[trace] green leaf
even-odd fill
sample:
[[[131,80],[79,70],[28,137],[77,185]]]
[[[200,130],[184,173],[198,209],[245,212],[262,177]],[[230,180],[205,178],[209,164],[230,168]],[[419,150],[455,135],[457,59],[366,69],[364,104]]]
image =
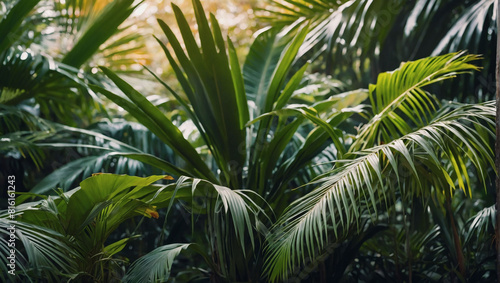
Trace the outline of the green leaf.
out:
[[[284,51],[281,56],[278,64],[272,76],[272,80],[271,80],[263,108],[262,112],[267,112],[271,111],[274,104],[279,98],[280,92],[284,85],[285,85],[286,77],[288,73],[302,43],[307,33],[308,29],[308,25],[304,26],[306,27],[301,27],[301,29]]]
[[[129,97],[132,103],[104,89],[94,86],[93,89],[102,93],[128,111],[159,137],[163,141],[168,145],[186,161],[189,165],[198,170],[203,177],[213,180],[215,178],[212,173],[192,146],[183,136],[179,129],[156,107],[143,96],[127,83],[112,72],[106,68],[102,67],[103,72]]]
[[[127,272],[126,276],[123,278],[124,282],[163,282],[169,279],[173,263],[176,257],[184,250],[188,249],[193,244],[170,244],[168,245],[162,246],[152,251],[135,261]]]
[[[101,10],[99,14],[85,30],[76,42],[74,46],[65,56],[62,61],[62,63],[78,68],[93,56],[101,45],[108,40],[111,36],[117,32],[120,24],[127,19],[134,10],[136,6],[132,6],[135,0],[119,0],[108,3],[105,8]]]
[[[412,120],[417,126],[421,126],[432,119],[436,103],[433,97],[423,89],[423,87],[452,78],[459,74],[468,73],[479,68],[468,63],[480,57],[473,55],[465,55],[461,52],[434,57],[430,57],[410,62],[403,63],[396,71],[379,74],[376,85],[370,86],[370,98],[374,114],[373,118],[361,128],[352,149],[356,150],[363,149],[379,142],[386,142],[405,134],[413,128],[408,123]],[[421,116],[418,121],[412,116]]]
[[[120,240],[108,245],[105,247],[104,247],[103,251],[106,255],[110,257],[124,249],[125,247],[129,241],[135,238],[139,238],[140,236],[141,235],[136,235],[136,236],[120,239]]]
[[[231,73],[233,79],[236,96],[237,101],[240,125],[240,128],[243,129],[250,118],[246,95],[244,82],[235,47],[228,37],[227,40],[229,47],[229,54]]]
[[[3,16],[0,22],[0,55],[4,52],[11,46],[12,46],[16,39],[16,35],[15,34],[23,21],[31,10],[41,1],[39,0],[24,0],[22,1],[17,1],[13,7],[8,11],[7,15],[3,15]]]
[[[222,182],[236,188],[240,187],[242,177],[240,168],[245,164],[246,152],[240,148],[246,148],[245,131],[243,126],[248,119],[248,107],[244,98],[244,91],[236,59],[229,43],[229,57],[219,25],[215,17],[210,16],[210,24],[199,1],[194,0],[193,4],[199,32],[199,46],[183,14],[177,6],[172,5],[185,47],[184,49],[169,26],[159,19],[160,26],[164,32],[176,57],[176,60],[165,45],[160,42],[171,65],[192,106],[196,118],[197,126],[214,157],[215,162],[222,172]]]
[[[146,186],[161,179],[165,178],[165,176],[152,176],[144,178],[123,175],[102,174],[88,178],[81,182],[81,189],[77,191],[69,198],[69,202],[67,208],[67,233],[71,235],[76,235],[81,232],[81,226],[96,207],[100,206],[100,203],[109,201],[112,203],[119,201],[114,198],[132,187],[136,188]],[[122,215],[125,217],[129,215]]]

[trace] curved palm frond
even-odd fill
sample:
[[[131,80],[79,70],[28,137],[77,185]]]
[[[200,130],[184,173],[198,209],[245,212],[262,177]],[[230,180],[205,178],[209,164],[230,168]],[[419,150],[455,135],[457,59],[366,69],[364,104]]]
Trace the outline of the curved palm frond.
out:
[[[488,230],[492,231],[493,228],[494,230],[496,218],[495,213],[495,207],[493,204],[492,206],[486,207],[480,211],[472,217],[467,221],[467,225],[464,227],[468,230],[466,232],[465,243],[469,242],[473,239],[480,239],[486,234]]]
[[[132,264],[126,275],[123,279],[124,282],[164,282],[169,279],[172,266],[176,257],[184,250],[189,248],[192,244],[169,244],[155,249],[139,259]]]
[[[280,22],[288,23],[290,20],[304,17],[312,20],[311,28],[298,55],[305,60],[323,58],[317,61],[326,63],[320,68],[326,68],[325,72],[356,87],[361,87],[370,80],[370,71],[367,62],[378,57],[395,20],[402,9],[401,1],[387,1],[383,3],[376,1],[312,1],[308,0],[302,1],[284,0],[286,1],[273,1],[278,10],[284,11],[275,13]],[[272,5],[268,12],[273,13]],[[287,2],[284,6],[281,2]]]
[[[93,125],[87,130],[58,125],[53,125],[56,131],[50,136],[33,144],[38,148],[49,149],[58,152],[62,149],[67,150],[73,150],[73,160],[61,166],[45,177],[31,189],[31,193],[46,194],[52,189],[59,187],[65,191],[75,185],[75,181],[90,177],[93,173],[106,172],[104,173],[127,174],[141,176],[156,174],[162,174],[169,172],[176,176],[189,175],[185,170],[174,165],[178,161],[172,150],[157,137],[140,124],[116,119],[114,123],[106,122],[101,122]]]
[[[486,40],[496,28],[495,23],[496,23],[495,2],[494,0],[481,0],[471,2],[470,6],[464,9],[443,38],[435,48],[432,55],[437,55],[462,49],[467,49],[469,52],[478,53],[485,51],[480,49],[488,46]]]
[[[358,226],[362,214],[366,211],[375,216],[378,210],[389,205],[399,192],[404,198],[410,198],[414,195],[428,195],[433,191],[439,195],[443,195],[445,191],[459,188],[470,194],[468,162],[478,171],[479,178],[484,181],[486,168],[493,165],[492,154],[488,136],[492,135],[494,111],[494,102],[475,105],[462,105],[455,108],[446,106],[426,125],[384,144],[365,149],[359,152],[351,152],[353,159],[338,162],[335,169],[311,184],[320,184],[314,190],[290,205],[273,227],[273,231],[268,238],[266,270],[271,281],[286,280],[293,269],[305,263],[305,258],[315,258],[328,242],[341,240],[348,231]],[[381,176],[394,176],[389,178]]]
[[[264,13],[258,14],[259,18],[273,23],[273,25],[288,25],[302,17],[314,20],[319,21],[330,15],[332,11],[337,9],[342,5],[350,1],[342,0],[343,1],[315,0],[272,0],[270,4],[266,7],[257,9],[257,11],[261,11]]]
[[[55,133],[55,129],[52,123],[37,116],[28,111],[11,106],[0,104],[0,152],[4,155],[18,158],[22,157],[25,158],[29,156],[38,169],[42,167],[45,154],[41,148],[36,145],[37,142],[51,136]]]
[[[184,250],[189,250],[198,253],[204,258],[208,265],[211,265],[208,255],[203,251],[201,247],[196,244],[191,243],[189,244],[170,244],[159,247],[133,262],[125,277],[123,279],[124,282],[164,282],[168,280],[176,257]]]
[[[0,104],[0,135],[3,135],[9,133],[26,130],[33,132],[39,131],[46,132],[54,132],[54,127],[52,123],[46,120],[35,115],[31,112],[24,109],[20,109],[16,107]]]
[[[79,24],[79,30],[72,32],[77,35],[73,45],[69,51],[64,56],[62,63],[78,68],[84,64],[88,60],[96,53],[103,50],[99,50],[100,46],[104,43],[119,31],[119,27],[130,15],[136,7],[133,0],[123,0],[119,1],[109,1],[101,8],[102,3],[91,1],[90,4],[80,1],[68,1],[68,3],[80,2],[86,4],[84,10],[80,4],[72,8],[73,14],[71,24],[74,20]],[[129,35],[113,42],[115,44],[109,44],[104,50],[108,50],[119,45],[124,45],[139,37]],[[111,58],[117,52],[127,50],[126,49],[112,51],[107,55]],[[129,52],[131,53],[141,47],[133,47]]]
[[[174,197],[179,198],[181,194],[185,199],[189,194],[192,199],[192,213],[208,214],[209,219],[207,228],[208,238],[208,251],[214,255],[209,259],[205,250],[195,244],[169,244],[156,249],[134,262],[124,279],[127,283],[151,279],[155,282],[165,280],[169,277],[174,258],[183,250],[188,248],[203,256],[207,264],[211,267],[213,272],[222,277],[235,276],[235,272],[242,272],[239,266],[229,261],[230,258],[250,256],[246,252],[253,250],[255,244],[254,233],[257,228],[261,215],[265,215],[263,211],[248,194],[252,192],[241,190],[232,190],[226,187],[211,183],[202,179],[191,178],[183,176],[176,182],[174,192],[158,191],[151,199],[151,204],[168,205],[170,211]],[[247,247],[249,240],[252,248]],[[200,203],[195,206],[195,202]]]
[[[338,79],[348,82],[356,87],[362,87],[375,79],[379,72],[394,69],[399,62],[463,50],[476,54],[481,54],[486,58],[483,72],[474,76],[471,80],[453,84],[454,91],[437,93],[443,97],[457,98],[461,101],[477,99],[475,92],[479,92],[481,102],[491,96],[490,74],[495,71],[491,58],[495,57],[496,18],[494,5],[495,1],[489,0],[460,1],[446,0],[400,1],[387,1],[383,3],[377,1],[359,0],[346,1],[282,0],[272,2],[270,7],[263,8],[271,17],[264,16],[264,18],[277,19],[275,23],[289,24],[301,16],[312,20],[311,29],[299,54],[306,60],[312,59],[317,63],[315,66],[322,69],[326,67],[323,72],[333,75]],[[442,28],[435,29],[436,25]]]
[[[196,150],[186,139],[182,134],[178,127],[175,126],[171,120],[166,117],[162,111],[148,100],[140,93],[110,70],[103,68],[103,70],[128,97],[130,100],[126,99],[103,88],[96,86],[91,86],[95,91],[103,94],[126,110],[151,131],[187,163],[183,171],[187,172],[191,176],[202,176],[210,180],[215,181],[216,179],[214,175],[203,161],[200,155]]]
[[[407,133],[415,127],[419,127],[431,120],[436,109],[437,100],[423,88],[425,87],[452,78],[459,74],[470,72],[479,68],[469,63],[480,58],[475,55],[466,55],[462,52],[458,52],[404,63],[398,69],[392,72],[383,73],[378,76],[377,85],[370,85],[370,99],[374,117],[360,129],[352,148],[354,150],[358,150],[391,140]]]
[[[254,238],[253,233],[248,233],[254,229],[251,219],[252,219],[251,215],[256,216],[263,211],[260,208],[255,206],[254,203],[249,201],[250,199],[243,191],[237,190],[233,190],[227,187],[221,186],[202,179],[184,177],[178,181],[178,185],[187,185],[192,187],[193,196],[198,195],[210,194],[210,191],[216,193],[216,200],[214,211],[223,210],[225,215],[231,215],[232,221],[227,221],[225,225],[230,225],[224,230],[229,231],[234,231],[239,241],[239,243],[244,251],[245,245],[245,236],[247,232],[252,246],[254,245]]]
[[[29,278],[30,274],[43,274],[46,278],[57,277],[57,276],[74,274],[77,269],[77,260],[82,259],[70,247],[62,234],[49,228],[20,221],[10,221],[6,219],[9,215],[4,210],[0,216],[0,231],[3,235],[0,241],[0,251],[2,251],[2,276],[8,274],[8,259],[5,259],[12,249],[16,251],[15,255],[16,259],[15,263],[17,270],[15,274]],[[10,238],[11,232],[16,238],[16,242],[8,242],[6,239]]]
[[[0,103],[7,105],[18,105],[23,102],[30,104],[38,104],[41,114],[49,119],[61,121],[70,124],[78,121],[77,113],[81,114],[82,117],[88,114],[93,94],[86,91],[86,86],[83,80],[78,77],[78,71],[72,67],[65,66],[48,56],[35,53],[29,49],[15,48],[11,48],[0,55]],[[95,103],[99,103],[99,99],[95,99]],[[34,97],[35,101],[28,101]]]

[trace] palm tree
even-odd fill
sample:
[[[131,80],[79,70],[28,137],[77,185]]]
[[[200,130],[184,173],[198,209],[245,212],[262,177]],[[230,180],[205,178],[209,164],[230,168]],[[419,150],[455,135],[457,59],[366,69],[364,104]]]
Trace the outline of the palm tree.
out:
[[[436,94],[443,98],[473,101],[484,101],[492,98],[492,87],[494,64],[490,63],[495,56],[495,38],[496,34],[494,4],[494,0],[456,1],[442,0],[406,1],[397,0],[384,2],[359,0],[350,1],[308,0],[303,1],[287,0],[275,0],[265,9],[266,13],[261,18],[275,25],[288,25],[295,21],[307,19],[313,22],[300,53],[305,61],[317,57],[315,71],[329,74],[356,87],[362,87],[368,83],[374,83],[379,73],[394,69],[402,62],[430,56],[440,55],[461,50],[467,50],[474,54],[482,54],[485,58],[482,72],[454,84],[452,92],[443,91]]]
[[[272,281],[288,280],[297,266],[306,266],[326,252],[332,255],[343,242],[373,226],[378,225],[378,214],[389,212],[395,213],[393,206],[401,205],[403,217],[410,217],[417,210],[412,201],[420,197],[423,208],[436,206],[445,210],[452,227],[455,220],[449,205],[452,196],[458,188],[470,197],[472,192],[472,177],[485,181],[488,166],[493,164],[489,138],[492,134],[494,111],[494,102],[472,105],[449,103],[441,105],[424,87],[476,68],[469,63],[478,57],[455,53],[405,63],[393,72],[380,74],[376,85],[370,86],[370,99],[373,112],[368,123],[364,124],[342,160],[336,161],[333,169],[312,182],[313,188],[308,194],[291,204],[273,226],[268,241],[267,255],[268,275]],[[450,252],[455,252],[453,269],[457,269],[462,276],[466,276],[465,264],[457,232],[455,228],[451,230],[452,243]],[[476,167],[477,173],[472,175],[470,167]],[[339,278],[336,269],[331,276]],[[341,276],[344,270],[338,269]],[[412,276],[409,266],[410,281]]]
[[[493,154],[490,145],[494,113],[493,103],[465,104],[440,100],[430,92],[442,82],[479,69],[473,63],[479,56],[453,53],[402,63],[398,69],[378,75],[376,83],[363,89],[313,99],[309,96],[311,75],[302,80],[307,70],[315,65],[301,61],[312,36],[308,27],[317,27],[316,19],[296,20],[288,27],[263,30],[252,44],[242,69],[230,39],[225,39],[214,16],[206,17],[199,0],[193,2],[200,38],[196,40],[180,9],[172,5],[184,45],[164,22],[158,21],[169,44],[157,38],[184,92],[180,94],[159,79],[179,103],[189,119],[175,120],[107,67],[101,70],[117,87],[111,89],[92,84],[93,91],[104,95],[124,109],[153,134],[173,155],[156,156],[145,148],[139,148],[98,132],[52,124],[58,133],[83,135],[100,139],[75,145],[82,150],[99,150],[105,156],[122,157],[139,161],[179,178],[175,184],[149,186],[158,176],[141,178],[103,174],[86,179],[78,189],[22,206],[29,235],[52,235],[55,263],[61,272],[50,276],[80,276],[103,281],[112,277],[116,261],[108,252],[121,250],[135,233],[130,234],[109,247],[104,244],[118,224],[135,215],[153,216],[159,207],[167,208],[154,250],[135,261],[122,278],[126,281],[166,281],[173,273],[177,278],[235,282],[282,281],[349,279],[344,271],[352,270],[362,278],[375,270],[385,279],[432,279],[436,271],[452,270],[443,276],[480,277],[488,273],[465,259],[484,260],[463,251],[462,247],[479,250],[479,241],[488,237],[488,209],[470,217],[471,232],[462,238],[458,216],[453,215],[455,202],[476,193],[475,184],[486,179]],[[171,236],[166,228],[176,209],[191,214],[175,230],[179,236]],[[387,252],[376,243],[395,236],[393,247],[398,252],[377,260],[375,255]],[[440,265],[425,264],[425,251],[432,251]],[[67,143],[31,141],[44,147],[68,147]],[[389,267],[403,268],[394,274],[373,265],[375,261]],[[195,267],[177,271],[175,258]],[[42,211],[58,215],[50,220],[34,217]],[[133,203],[140,210],[116,218]],[[52,249],[37,242],[42,258]],[[66,266],[56,259],[69,255],[73,260]],[[100,257],[101,263],[91,264],[89,257]],[[46,193],[51,184],[31,193]],[[118,180],[135,185],[116,186]],[[196,256],[187,258],[184,251],[192,251]],[[94,237],[97,245],[86,245]],[[421,215],[427,224],[416,221]],[[79,209],[66,209],[76,203]],[[426,228],[417,232],[418,223]],[[71,241],[64,241],[68,230]],[[368,97],[369,105],[361,104]],[[34,116],[24,115],[26,121]]]
[[[278,34],[272,30],[263,35],[271,41],[267,66],[277,66],[272,72],[268,69],[251,71],[252,66],[260,66],[247,57],[241,76],[230,43],[228,56],[215,18],[211,17],[212,31],[202,13],[201,5],[196,0],[194,4],[201,33],[201,49],[196,48],[195,41],[179,9],[174,7],[186,48],[185,52],[167,25],[160,23],[173,49],[173,53],[164,45],[164,50],[186,94],[186,98],[175,94],[192,118],[206,144],[220,175],[214,177],[196,155],[194,150],[164,116],[130,86],[107,69],[102,69],[125,94],[130,101],[101,88],[93,87],[126,109],[182,156],[188,166],[181,169],[193,176],[234,189],[245,188],[255,191],[266,200],[280,217],[267,235],[267,256],[263,266],[271,280],[286,280],[290,271],[304,263],[306,256],[314,262],[331,241],[335,245],[345,240],[351,242],[358,241],[357,248],[377,232],[373,213],[380,210],[389,210],[397,204],[408,203],[415,196],[423,196],[428,201],[434,194],[444,208],[443,199],[451,200],[447,189],[457,187],[470,194],[472,190],[467,166],[475,166],[478,170],[478,179],[486,179],[486,164],[491,164],[491,153],[488,142],[488,127],[481,127],[481,121],[492,121],[492,103],[477,105],[444,104],[426,91],[425,87],[478,68],[469,63],[479,57],[456,53],[405,63],[397,71],[381,74],[376,85],[369,89],[373,118],[361,128],[352,143],[346,143],[341,131],[335,128],[350,115],[330,114],[325,122],[316,115],[321,105],[311,107],[286,105],[305,70],[304,66],[287,81],[285,74],[292,64],[307,29],[299,29],[288,46],[281,41],[281,36],[290,34],[300,23]],[[324,184],[295,202],[281,216],[282,206],[293,197],[288,186],[292,174],[301,168],[322,149],[322,144],[330,138],[335,144],[337,164],[329,177],[322,176],[314,182]],[[320,125],[307,136],[299,150],[288,159],[279,157],[304,118]],[[174,245],[162,248],[137,263],[131,272],[137,275],[156,258],[163,256],[170,258],[188,246]],[[219,275],[231,280],[251,280],[239,269],[239,277],[235,277],[237,268],[217,266],[216,270],[227,271]],[[212,244],[209,250],[217,256],[216,265],[227,262],[224,257],[236,259]],[[169,276],[170,266],[158,265],[161,271],[150,276]],[[419,182],[418,178],[435,171],[440,173],[435,179]],[[463,256],[457,253],[455,262],[463,273]],[[250,110],[245,99],[258,106],[253,114]],[[257,40],[250,50],[267,46]],[[385,184],[383,176],[394,176],[391,184]],[[460,249],[459,239],[455,238],[456,246],[452,246],[453,252]],[[251,135],[244,135],[244,125],[249,126]],[[169,164],[166,170],[180,170]],[[340,269],[334,276],[342,276],[344,270]],[[329,239],[329,229],[335,236],[334,240]],[[211,234],[214,239],[220,239],[216,232]],[[279,61],[272,61],[280,52]],[[401,166],[407,170],[403,173],[399,171]],[[225,140],[229,135],[234,143]],[[249,116],[258,116],[249,122]],[[227,113],[227,108],[236,113]],[[297,117],[291,120],[283,117]]]

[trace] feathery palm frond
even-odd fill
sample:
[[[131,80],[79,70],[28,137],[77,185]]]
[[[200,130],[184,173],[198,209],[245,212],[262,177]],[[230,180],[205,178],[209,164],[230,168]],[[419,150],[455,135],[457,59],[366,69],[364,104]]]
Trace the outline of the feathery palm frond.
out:
[[[190,248],[192,244],[171,244],[162,246],[150,252],[133,263],[123,280],[125,282],[163,282],[168,280],[170,276],[172,266],[176,257],[184,250]]]
[[[173,165],[177,160],[172,150],[153,134],[140,124],[125,121],[115,120],[114,123],[101,122],[91,126],[88,130],[80,129],[54,124],[55,130],[52,135],[35,143],[34,146],[48,150],[59,151],[63,149],[75,149],[75,159],[58,168],[44,178],[31,189],[31,193],[46,194],[52,189],[59,187],[65,191],[74,185],[75,180],[89,177],[94,173],[101,172],[142,176],[172,172],[175,176],[188,175],[189,173]]]
[[[432,191],[442,196],[445,191],[459,188],[467,194],[471,194],[468,166],[476,167],[478,178],[483,181],[487,178],[486,169],[493,164],[492,153],[489,143],[494,114],[494,102],[475,105],[445,105],[436,115],[430,110],[434,103],[424,91],[415,91],[420,84],[426,85],[475,68],[467,62],[475,56],[462,58],[455,53],[440,57],[423,59],[416,62],[408,62],[401,69],[389,74],[381,74],[377,85],[370,88],[375,117],[363,129],[347,155],[350,159],[337,161],[334,169],[312,183],[316,188],[305,196],[292,203],[274,225],[273,232],[268,236],[267,259],[267,272],[271,281],[286,280],[292,269],[305,263],[305,257],[315,258],[328,242],[340,240],[354,227],[359,227],[360,216],[367,211],[372,215],[376,215],[378,210],[391,204],[399,191],[404,199],[417,195],[429,196]],[[406,115],[410,115],[410,110],[427,116],[424,122],[413,119],[402,119],[396,115],[391,115],[396,108]],[[391,126],[384,129],[372,126],[380,123]],[[377,141],[373,138],[379,130],[383,139]],[[423,76],[410,77],[407,73],[419,74]],[[449,70],[442,67],[450,64]],[[381,176],[394,176],[387,179]],[[392,129],[402,130],[395,133]],[[421,96],[416,99],[412,95]]]
[[[299,54],[304,61],[313,59],[318,69],[356,87],[361,87],[375,80],[378,73],[396,68],[399,62],[454,52],[458,50],[467,50],[474,54],[482,54],[486,59],[484,63],[484,71],[475,75],[472,80],[463,80],[452,85],[454,91],[442,91],[437,94],[442,98],[447,97],[455,98],[462,102],[466,99],[474,99],[478,91],[482,102],[490,97],[492,92],[490,74],[495,71],[491,58],[495,58],[496,32],[494,6],[495,1],[489,0],[460,1],[446,0],[402,1],[388,1],[384,2],[361,0],[344,1],[312,0],[297,1],[293,0],[272,1],[270,7],[263,8],[271,17],[264,16],[276,24],[289,24],[301,17],[311,19],[311,29]],[[435,29],[436,25],[442,28]]]
[[[18,105],[24,101],[34,98],[40,109],[41,114],[49,118],[56,118],[60,121],[64,121],[69,124],[73,121],[79,121],[75,113],[80,113],[82,117],[88,112],[88,108],[92,95],[86,91],[86,86],[83,80],[78,77],[78,71],[69,67],[62,65],[50,57],[35,53],[29,50],[11,48],[0,55],[0,103],[7,105]],[[27,101],[28,105],[34,103]]]
[[[195,211],[193,206],[193,214],[197,213],[208,214],[210,218],[207,229],[208,237],[208,244],[213,254],[210,260],[203,248],[194,244],[169,244],[156,249],[134,262],[124,281],[131,282],[146,280],[166,280],[169,276],[174,258],[183,250],[188,248],[203,256],[207,264],[211,267],[213,272],[224,278],[235,278],[243,275],[234,273],[246,271],[241,269],[240,263],[233,262],[229,259],[239,257],[248,258],[247,250],[252,250],[256,244],[254,237],[255,230],[260,218],[266,217],[262,209],[248,195],[247,191],[235,190],[200,179],[185,177],[181,177],[177,182],[172,197],[177,198],[177,194],[182,190],[187,190],[183,194],[191,194],[192,204],[199,201],[202,205],[199,212]],[[169,200],[169,195],[162,192],[154,195],[152,203],[164,203]],[[173,203],[169,201],[169,208]],[[250,241],[251,248],[247,246]]]
[[[465,240],[466,243],[470,242],[473,238],[479,239],[485,235],[488,230],[492,230],[495,225],[495,208],[493,204],[492,206],[486,207],[480,211],[475,215],[468,220],[466,226],[465,226],[467,230]]]
[[[424,87],[452,78],[459,74],[470,72],[479,68],[469,63],[480,58],[474,55],[465,55],[461,52],[426,58],[415,61],[404,63],[396,71],[379,74],[376,85],[370,85],[370,99],[373,111],[373,118],[360,129],[353,146],[354,150],[363,149],[382,142],[387,142],[396,137],[406,134],[415,127],[419,127],[429,122],[436,108],[437,101]]]
[[[435,48],[432,55],[437,55],[462,49],[467,49],[469,52],[478,53],[485,51],[480,49],[488,45],[487,39],[496,28],[495,24],[497,15],[494,12],[495,0],[481,0],[471,2],[470,6],[465,8],[453,24],[453,25]]]
[[[269,238],[268,254],[269,274],[271,280],[287,279],[287,273],[300,263],[305,254],[314,258],[329,239],[329,228],[331,224],[336,238],[358,223],[360,215],[367,209],[376,213],[380,206],[390,202],[399,184],[404,183],[406,178],[418,180],[416,186],[406,188],[404,195],[409,198],[414,194],[428,195],[431,191],[423,189],[432,185],[438,191],[459,187],[465,191],[464,183],[469,179],[464,160],[470,158],[479,172],[484,172],[486,163],[492,165],[491,149],[485,151],[491,155],[484,155],[482,149],[489,149],[488,140],[478,139],[479,133],[465,124],[473,120],[476,127],[484,123],[491,123],[494,111],[493,102],[482,105],[460,107],[434,120],[430,124],[389,143],[371,148],[355,154],[356,158],[337,166],[329,175],[313,182],[320,185],[304,197],[291,204],[275,225],[275,230]],[[446,158],[455,164],[449,173],[440,158]],[[394,173],[395,178],[381,178]],[[407,173],[402,175],[401,168],[406,168]],[[459,180],[457,185],[450,175]],[[422,171],[421,164],[425,164],[426,169]],[[464,141],[459,146],[455,141]],[[441,153],[435,149],[442,149]]]
[[[15,256],[15,268],[20,269],[15,273],[20,276],[29,276],[29,274],[43,274],[46,278],[50,278],[52,274],[58,275],[75,273],[77,269],[75,261],[68,260],[67,258],[80,259],[78,255],[71,249],[64,236],[58,232],[49,228],[20,221],[10,221],[6,219],[7,213],[4,211],[0,217],[0,230],[6,237],[2,236],[0,242],[0,249],[3,255],[8,255],[13,248],[16,251]],[[2,256],[2,271],[2,276],[7,274],[8,270],[8,263],[6,257]],[[11,233],[16,236],[16,242],[9,242],[5,239],[9,238]]]

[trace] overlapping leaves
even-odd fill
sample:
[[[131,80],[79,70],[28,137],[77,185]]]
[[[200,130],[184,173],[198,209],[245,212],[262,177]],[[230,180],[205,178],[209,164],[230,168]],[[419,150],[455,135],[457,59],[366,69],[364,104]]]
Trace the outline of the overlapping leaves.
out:
[[[434,102],[423,91],[413,92],[421,85],[440,81],[458,73],[475,68],[467,62],[474,57],[451,54],[443,56],[405,63],[400,70],[380,76],[377,85],[371,88],[372,102],[375,116],[361,131],[357,141],[351,147],[347,155],[349,159],[337,161],[334,169],[312,183],[315,187],[310,193],[291,204],[275,225],[268,239],[267,256],[268,275],[272,281],[286,280],[293,269],[305,263],[305,258],[315,258],[328,242],[340,240],[354,227],[358,225],[362,214],[367,211],[376,216],[378,210],[391,204],[397,192],[407,198],[417,195],[427,196],[433,192],[442,195],[445,190],[461,189],[470,195],[469,166],[475,167],[483,181],[486,177],[485,169],[493,164],[489,138],[492,134],[494,111],[494,102],[475,105],[445,105],[436,114],[431,110]],[[407,113],[417,110],[425,115],[425,120],[403,119],[396,115],[403,107],[410,107]],[[400,125],[401,132],[392,132],[390,128],[376,127],[372,125],[383,122],[387,125]],[[383,136],[383,140],[369,139],[375,135]],[[446,71],[442,66],[450,66],[450,72]],[[422,71],[422,79],[417,75]],[[359,143],[364,146],[359,150]]]

